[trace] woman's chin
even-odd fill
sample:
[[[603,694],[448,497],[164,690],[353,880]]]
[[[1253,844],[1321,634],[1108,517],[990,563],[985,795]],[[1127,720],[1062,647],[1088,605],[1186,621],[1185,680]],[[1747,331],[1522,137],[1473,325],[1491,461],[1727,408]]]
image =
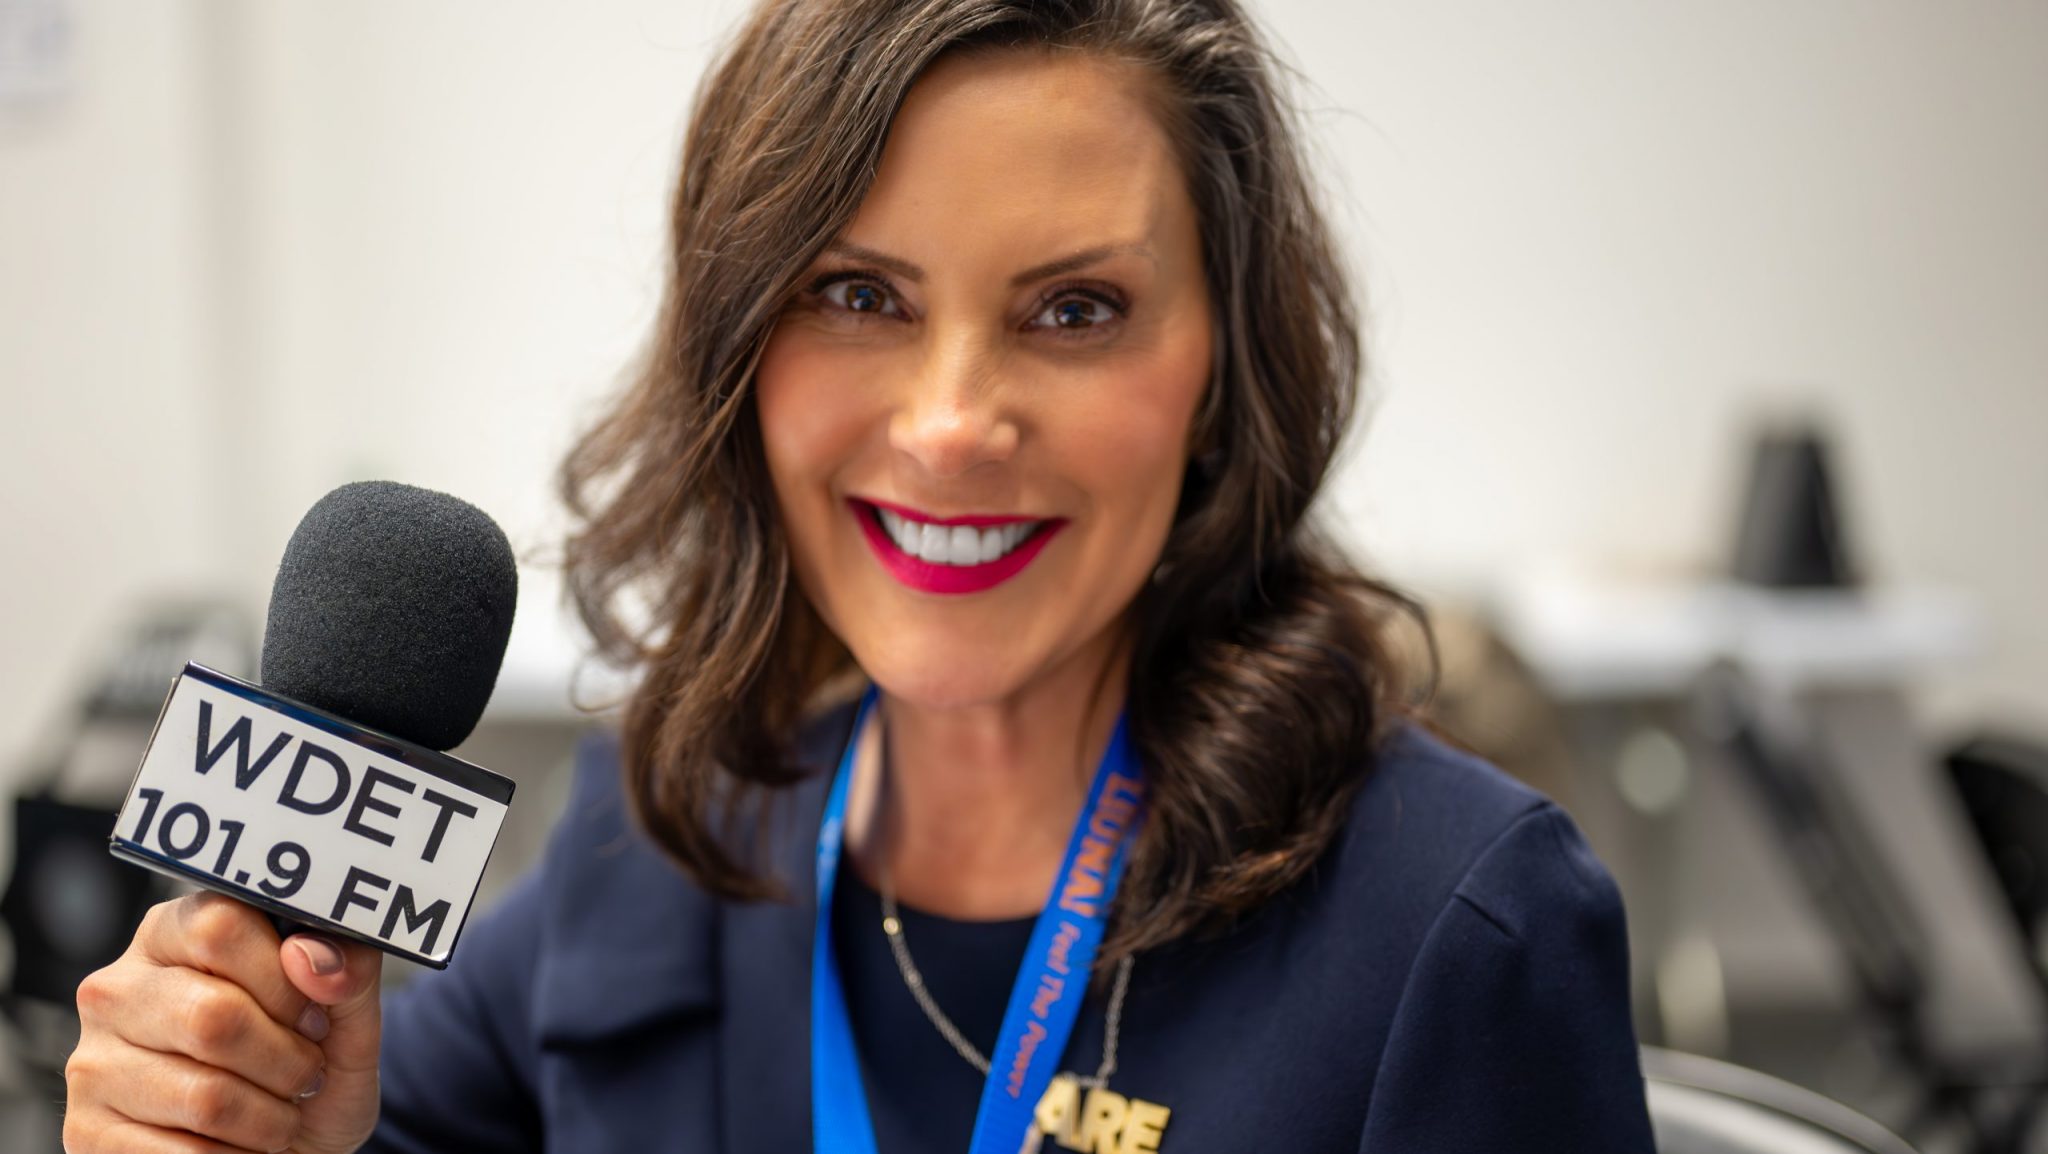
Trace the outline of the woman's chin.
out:
[[[864,671],[889,696],[921,709],[948,710],[995,704],[1013,698],[1029,680],[1016,665],[987,655],[953,654],[937,659],[918,660],[900,656],[870,664],[863,662]]]
[[[924,621],[883,616],[852,622],[850,632],[840,634],[864,674],[891,697],[918,709],[953,710],[1016,703],[1039,687],[1062,681],[1062,670],[1078,661],[1092,669],[1109,646],[1116,623],[1097,625],[1082,616],[1055,621],[1012,615],[946,622],[943,628]]]

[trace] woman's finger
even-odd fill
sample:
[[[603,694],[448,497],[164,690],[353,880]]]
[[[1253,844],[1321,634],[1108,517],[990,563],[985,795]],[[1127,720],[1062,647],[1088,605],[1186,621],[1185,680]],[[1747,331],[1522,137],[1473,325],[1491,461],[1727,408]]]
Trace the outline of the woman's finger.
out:
[[[108,1111],[91,1111],[101,1116],[88,1119],[63,1118],[63,1151],[67,1154],[267,1154],[261,1150],[248,1150],[175,1129],[151,1125]]]
[[[156,1127],[101,1110],[86,1112],[86,1116],[67,1115],[62,1138],[66,1154],[267,1154],[225,1144],[199,1135]]]
[[[286,1150],[300,1131],[299,1107],[273,1095],[241,1077],[182,1055],[124,1047],[103,1047],[95,1060],[105,1067],[91,1071],[95,1080],[123,1087],[117,1116],[169,1131],[186,1131],[216,1143],[247,1150],[270,1152]]]
[[[281,1100],[297,1100],[316,1086],[326,1062],[324,1051],[311,1040],[271,1019],[250,993],[226,979],[182,967],[136,967],[98,979],[90,996],[81,992],[80,1010],[130,1044],[151,1051],[181,1054],[238,1075]],[[101,1014],[101,1005],[152,1006],[151,1014]]]
[[[133,947],[158,965],[184,967],[219,976],[246,990],[272,1019],[291,1028],[297,1025],[310,1000],[289,981],[278,961],[280,938],[264,914],[254,908],[217,893],[203,891],[152,907],[136,934]]]

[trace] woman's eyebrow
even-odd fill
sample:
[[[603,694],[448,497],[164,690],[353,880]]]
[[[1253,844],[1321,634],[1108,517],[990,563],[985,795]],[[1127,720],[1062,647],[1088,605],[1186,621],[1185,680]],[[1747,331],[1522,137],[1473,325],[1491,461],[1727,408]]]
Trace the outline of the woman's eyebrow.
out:
[[[1143,257],[1156,264],[1156,257],[1148,245],[1140,241],[1092,247],[1024,270],[1010,278],[1012,287],[1078,270],[1118,255],[1131,254]],[[827,252],[879,267],[915,283],[921,283],[926,275],[924,268],[911,262],[845,240],[837,240],[828,245]]]
[[[915,283],[923,280],[926,274],[922,267],[899,258],[843,240],[834,240],[827,248],[827,252],[855,261],[874,265]]]
[[[1118,255],[1131,254],[1140,256],[1157,264],[1156,258],[1150,248],[1141,241],[1093,247],[1025,270],[1015,275],[1011,281],[1012,287],[1019,287],[1027,283],[1075,271]]]

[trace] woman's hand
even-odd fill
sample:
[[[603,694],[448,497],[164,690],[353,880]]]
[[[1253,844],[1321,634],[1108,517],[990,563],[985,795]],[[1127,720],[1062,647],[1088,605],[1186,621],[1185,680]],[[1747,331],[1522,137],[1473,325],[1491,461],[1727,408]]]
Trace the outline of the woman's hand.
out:
[[[209,1154],[221,1150],[342,1154],[365,1143],[378,1117],[381,953],[369,947],[299,933],[282,942],[261,911],[218,894],[202,892],[152,907],[123,957],[86,978],[77,993],[82,1039],[67,1063],[68,1102],[63,1135],[66,1154]]]

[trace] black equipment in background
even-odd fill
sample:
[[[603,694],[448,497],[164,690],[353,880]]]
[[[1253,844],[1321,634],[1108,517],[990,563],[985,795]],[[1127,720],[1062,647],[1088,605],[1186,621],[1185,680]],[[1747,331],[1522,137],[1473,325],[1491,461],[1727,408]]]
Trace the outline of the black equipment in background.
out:
[[[1759,801],[1810,902],[1848,962],[1861,1011],[1914,1082],[1917,1098],[1899,1128],[1910,1142],[1943,1127],[1961,1127],[1969,1154],[2020,1154],[2036,1117],[2048,1100],[2048,1072],[2037,1054],[2026,1067],[1981,1069],[1958,1064],[1931,1046],[1927,1023],[1926,939],[1887,860],[1879,853],[1836,783],[1835,769],[1782,707],[1790,703],[1767,696],[1737,666],[1724,662],[1707,671],[1696,687],[1693,703],[1697,730],[1744,778]]]
[[[105,845],[116,819],[113,811],[73,805],[43,797],[20,797],[13,804],[15,866],[0,909],[12,941],[14,962],[8,994],[62,1004],[71,1001],[82,978],[120,956],[143,914],[163,890],[150,875],[129,868],[105,854]]]
[[[1754,448],[1733,562],[1733,575],[1740,581],[1771,588],[1841,588],[1857,584],[1830,469],[1826,445],[1818,431],[1805,429],[1786,433],[1767,433],[1759,438]]]
[[[248,614],[224,602],[188,601],[153,606],[126,630],[87,685],[77,712],[40,774],[29,777],[10,811],[12,859],[0,911],[10,945],[11,965],[0,993],[0,1010],[12,1028],[6,1042],[26,1067],[55,1078],[77,1033],[73,1003],[79,980],[119,957],[150,906],[178,892],[167,880],[129,867],[106,855],[106,843],[128,783],[148,742],[165,690],[188,658],[195,655],[237,672],[251,672],[256,656],[254,623]]]
[[[1945,766],[2030,954],[2029,969],[2048,989],[2048,746],[2009,737],[1981,736],[1962,743],[1945,757]]]

